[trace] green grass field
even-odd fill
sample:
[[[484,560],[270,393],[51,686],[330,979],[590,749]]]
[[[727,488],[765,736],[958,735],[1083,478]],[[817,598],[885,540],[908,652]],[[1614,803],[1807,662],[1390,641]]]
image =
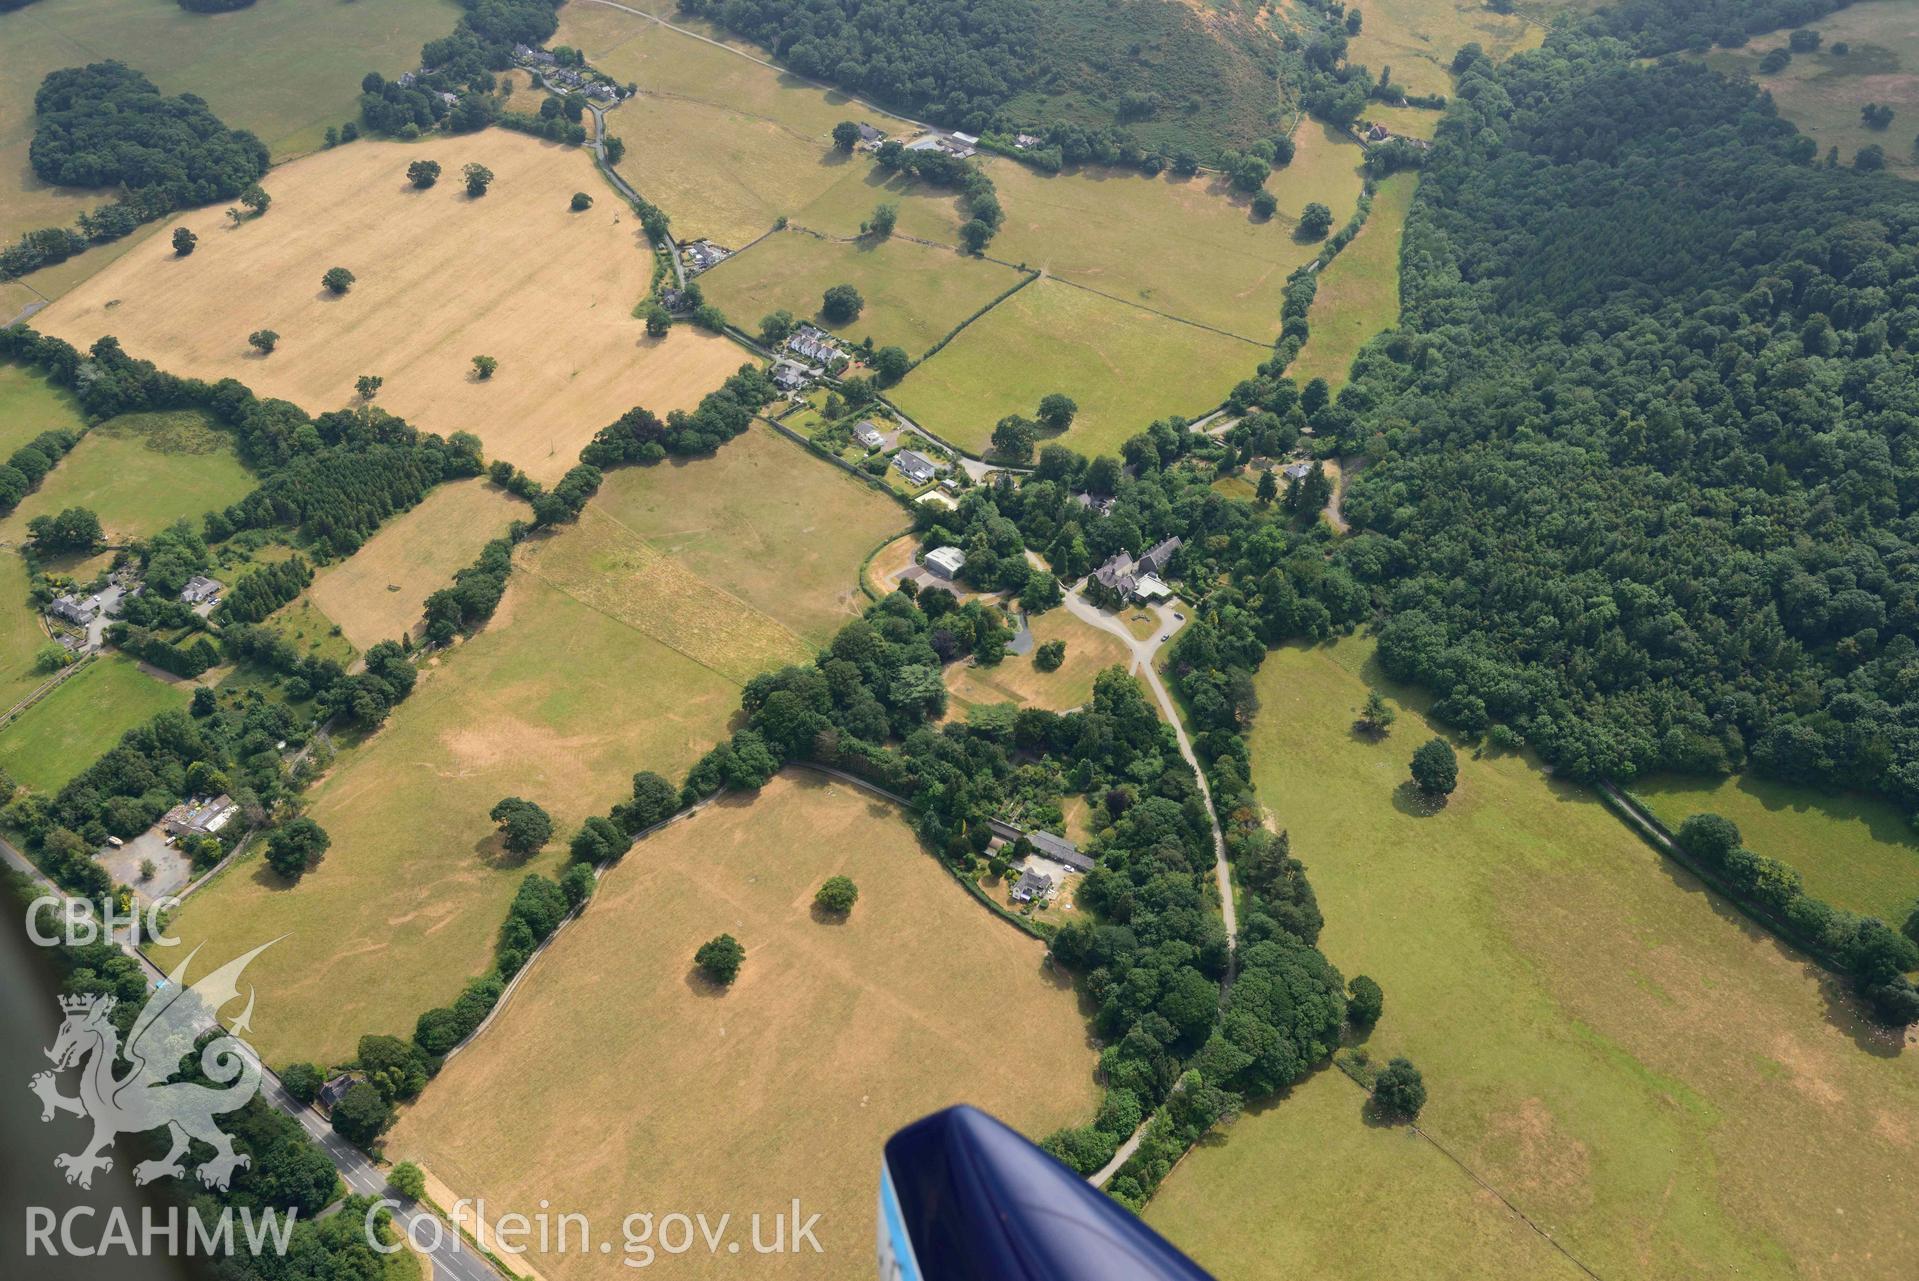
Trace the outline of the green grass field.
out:
[[[1391,67],[1392,79],[1414,94],[1452,94],[1450,66],[1453,55],[1467,43],[1477,42],[1496,60],[1538,46],[1543,40],[1546,27],[1517,15],[1498,15],[1477,0],[1372,0],[1363,7],[1363,31],[1349,43],[1348,60],[1368,66],[1377,76],[1384,67]]]
[[[749,332],[756,329],[759,318],[781,307],[855,342],[870,336],[876,346],[897,345],[916,358],[1020,280],[1022,275],[1009,267],[902,239],[835,241],[797,231],[779,232],[703,274],[699,281],[708,299]],[[852,284],[866,301],[861,315],[845,325],[827,325],[817,312],[825,289],[841,284]]]
[[[1308,202],[1327,203],[1338,227],[1350,217],[1361,191],[1359,145],[1310,122],[1298,131],[1298,151],[1292,163],[1274,174],[1267,185],[1279,201],[1279,214],[1264,222],[1251,217],[1247,197],[1232,192],[1218,176],[1149,178],[1133,170],[1087,168],[1050,177],[1006,158],[987,163],[1008,217],[986,252],[1005,261],[1019,262],[1127,301],[1265,342],[1277,337],[1284,284],[1288,273],[1313,258],[1321,246],[1295,239],[1292,224]]]
[[[112,655],[94,660],[0,732],[0,767],[20,783],[42,792],[53,793],[114,746],[122,734],[164,710],[186,705],[191,687],[184,683],[172,684],[147,675],[130,659]]]
[[[1052,280],[1043,279],[1019,291],[972,324],[892,391],[892,398],[910,416],[967,451],[986,450],[994,424],[1008,413],[1032,415],[1044,395],[1063,391],[1078,403],[1080,413],[1062,441],[1085,454],[1116,453],[1120,444],[1155,419],[1174,414],[1196,417],[1218,405],[1237,382],[1249,376],[1268,353],[1267,347],[1189,325]]]
[[[121,543],[149,536],[183,518],[196,524],[203,513],[237,502],[255,487],[256,481],[239,461],[229,437],[192,410],[124,415],[95,426],[0,527],[0,539],[20,540],[27,520],[78,505],[97,512],[110,543]]]
[[[1399,266],[1401,240],[1418,181],[1417,174],[1401,172],[1379,183],[1369,216],[1360,233],[1323,272],[1309,316],[1310,338],[1288,373],[1302,383],[1316,376],[1324,378],[1336,389],[1344,385],[1359,350],[1374,337],[1397,323],[1400,309]]]
[[[1344,974],[1370,973],[1386,990],[1385,1017],[1366,1045],[1375,1059],[1405,1053],[1422,1068],[1431,1095],[1420,1125],[1601,1277],[1909,1277],[1919,1268],[1918,1197],[1908,1176],[1919,1150],[1919,1055],[1874,1037],[1831,978],[1785,949],[1627,831],[1585,790],[1553,782],[1520,756],[1461,760],[1459,791],[1429,817],[1401,791],[1411,750],[1432,733],[1407,699],[1388,739],[1372,743],[1350,727],[1370,684],[1381,684],[1363,640],[1276,651],[1261,670],[1253,755],[1261,798],[1307,868],[1327,923],[1319,944]],[[1404,1197],[1382,1198],[1339,1156],[1365,1140],[1358,1093],[1335,1081],[1347,1100],[1290,1120],[1290,1101],[1189,1158],[1170,1178],[1150,1219],[1226,1281],[1269,1275],[1273,1257],[1314,1259],[1300,1274],[1331,1278],[1432,1274],[1524,1278],[1550,1274],[1532,1245],[1462,1225],[1452,1208],[1479,1195],[1461,1172],[1450,1189],[1425,1154],[1408,1155]],[[1476,1238],[1470,1269],[1455,1258],[1462,1234]],[[1443,1229],[1424,1239],[1407,1226],[1434,1223]],[[1222,1211],[1246,1197],[1256,1187],[1254,1208]]]
[[[1878,916],[1898,927],[1919,904],[1919,840],[1904,817],[1889,803],[1865,796],[1835,796],[1751,776],[1738,776],[1721,780],[1654,778],[1635,782],[1632,789],[1662,822],[1675,830],[1689,815],[1713,811],[1735,822],[1747,847],[1798,869],[1810,893],[1848,911]]]
[[[77,432],[84,430],[85,421],[77,401],[68,393],[54,387],[38,374],[22,366],[9,362],[0,362],[0,459],[45,431],[59,429]]]
[[[868,603],[857,582],[859,565],[876,545],[911,522],[897,504],[758,423],[710,458],[611,473],[593,506],[688,569],[703,581],[762,612],[810,643],[822,646]]]
[[[27,161],[34,95],[47,72],[111,57],[147,74],[166,93],[196,92],[230,126],[254,131],[280,160],[318,148],[326,126],[356,118],[360,78],[370,69],[394,76],[417,65],[422,43],[451,33],[460,9],[446,0],[261,0],[246,9],[223,15],[193,14],[163,0],[45,0],[0,16],[0,48],[7,49],[8,73],[0,81],[0,238],[10,242],[29,228],[69,223],[80,210],[107,202],[111,192],[50,189],[34,179]],[[96,249],[65,265],[91,275],[109,256]],[[57,292],[57,282],[37,276],[31,282],[44,292]]]
[[[1919,128],[1919,9],[1903,0],[1866,0],[1807,25],[1823,35],[1822,49],[1809,54],[1794,54],[1790,63],[1778,74],[1761,75],[1757,66],[1767,52],[1786,45],[1786,31],[1756,37],[1741,49],[1716,49],[1705,58],[1709,65],[1729,75],[1751,77],[1770,93],[1780,114],[1817,143],[1822,156],[1834,145],[1848,164],[1860,148],[1876,143],[1884,149],[1889,169],[1909,177],[1919,175],[1919,158],[1913,150],[1914,129]],[[1859,111],[1870,101],[1892,106],[1897,114],[1888,129],[1874,131],[1863,125]],[[1834,44],[1847,43],[1850,51],[1842,56],[1831,51]]]

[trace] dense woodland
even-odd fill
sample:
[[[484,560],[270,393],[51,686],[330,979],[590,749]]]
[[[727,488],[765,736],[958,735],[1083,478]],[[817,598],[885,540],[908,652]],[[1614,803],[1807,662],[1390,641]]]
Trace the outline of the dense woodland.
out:
[[[1058,125],[1116,129],[1144,149],[1170,153],[1189,146],[1209,157],[1249,143],[1268,130],[1275,100],[1280,41],[1261,27],[1223,7],[1203,17],[1172,0],[1048,0],[680,0],[680,12],[711,20],[760,44],[793,69],[906,112],[977,133]]]

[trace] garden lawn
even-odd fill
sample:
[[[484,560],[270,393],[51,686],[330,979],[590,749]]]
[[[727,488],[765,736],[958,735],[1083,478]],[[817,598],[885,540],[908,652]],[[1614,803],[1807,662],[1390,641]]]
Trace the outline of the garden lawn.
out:
[[[40,792],[52,794],[117,744],[123,734],[162,711],[187,705],[191,685],[171,683],[146,675],[134,661],[116,654],[94,659],[0,732],[0,767],[16,781]]]
[[[1852,912],[1877,916],[1898,928],[1919,904],[1919,843],[1908,820],[1883,800],[1853,795],[1838,796],[1747,775],[1718,780],[1666,777],[1636,781],[1631,789],[1663,823],[1675,831],[1690,815],[1712,811],[1735,822],[1747,847],[1796,868],[1811,894]]]
[[[1036,669],[1031,652],[1024,656],[1008,656],[995,666],[985,667],[966,662],[949,665],[945,672],[955,711],[962,713],[969,707],[1007,702],[1065,712],[1090,703],[1094,678],[1109,666],[1130,666],[1131,653],[1115,635],[1083,624],[1062,606],[1030,619],[1035,647],[1056,640],[1065,641],[1067,649],[1062,666],[1050,673]]]
[[[256,487],[256,478],[241,464],[230,437],[194,410],[123,415],[94,426],[0,527],[0,539],[23,540],[27,521],[79,505],[98,514],[109,544],[123,544],[150,536],[183,519],[198,529],[200,516],[239,501]]]
[[[700,276],[704,296],[743,329],[758,330],[758,318],[781,308],[854,342],[870,337],[875,346],[900,346],[916,359],[978,312],[1021,282],[1022,274],[1006,266],[900,238],[836,241],[793,230],[772,235]],[[853,285],[865,301],[861,312],[851,323],[830,324],[818,313],[825,290],[840,284]]]
[[[261,0],[240,11],[219,15],[195,14],[160,0],[44,0],[0,16],[0,47],[7,50],[8,69],[0,88],[0,239],[10,243],[27,229],[70,223],[80,211],[109,202],[112,192],[45,187],[33,176],[28,160],[35,94],[47,72],[93,61],[115,58],[146,74],[165,94],[197,93],[228,126],[255,132],[279,160],[320,148],[325,128],[357,118],[360,77],[372,69],[393,77],[417,65],[422,44],[450,34],[461,10],[448,0]],[[111,256],[93,249],[70,264],[88,275]],[[35,275],[33,284],[52,295],[48,277]]]
[[[1430,1094],[1420,1127],[1601,1277],[1909,1277],[1919,1270],[1919,1191],[1907,1177],[1919,1152],[1919,1054],[1867,1028],[1835,980],[1781,945],[1642,842],[1583,789],[1555,782],[1520,755],[1461,760],[1459,791],[1435,814],[1408,795],[1407,758],[1432,731],[1398,690],[1399,718],[1388,738],[1373,743],[1351,728],[1375,673],[1369,642],[1350,638],[1335,646],[1276,650],[1260,672],[1252,755],[1261,798],[1306,866],[1327,922],[1319,946],[1346,975],[1371,974],[1385,989],[1385,1017],[1365,1046],[1377,1062],[1404,1053],[1422,1069]],[[1433,1178],[1413,1178],[1407,1200],[1380,1200],[1338,1156],[1361,1117],[1359,1095],[1319,1117],[1250,1126],[1183,1162],[1162,1193],[1179,1217],[1151,1216],[1225,1280],[1269,1275],[1270,1261],[1303,1240],[1317,1277],[1377,1277],[1380,1259],[1417,1255],[1406,1276],[1453,1269],[1451,1238],[1409,1239],[1407,1224],[1448,1217]],[[1539,1276],[1532,1258],[1515,1255],[1486,1274]],[[1279,1183],[1249,1182],[1245,1172],[1291,1166]],[[1215,1212],[1246,1198],[1249,1211]]]
[[[1044,395],[1062,391],[1077,402],[1080,412],[1061,442],[1087,455],[1116,454],[1122,442],[1158,418],[1179,414],[1192,419],[1219,405],[1237,382],[1250,376],[1270,352],[1266,346],[1186,324],[1054,280],[1043,279],[1018,291],[968,327],[891,391],[891,397],[912,419],[971,453],[986,451],[995,422],[1008,414],[1032,415]]]
[[[1384,179],[1378,186],[1368,218],[1360,232],[1323,271],[1309,315],[1310,338],[1287,373],[1302,384],[1314,377],[1323,377],[1336,390],[1346,383],[1353,361],[1367,341],[1398,323],[1400,308],[1399,270],[1401,241],[1418,180],[1416,173],[1399,173]]]
[[[945,1105],[969,1101],[1035,1138],[1093,1114],[1095,1054],[1068,978],[1046,968],[1043,946],[978,905],[918,843],[900,811],[853,788],[793,770],[751,796],[732,796],[645,839],[606,875],[588,908],[541,958],[495,1022],[455,1056],[387,1138],[388,1154],[419,1163],[459,1196],[484,1196],[489,1218],[550,1203],[612,1225],[639,1206],[706,1208],[710,1221],[729,1211],[740,1234],[750,1213],[788,1212],[797,1197],[821,1245],[780,1259],[782,1278],[850,1278],[871,1271],[876,1154],[894,1130]],[[531,1251],[525,1261],[551,1281],[628,1276],[619,1254]],[[695,948],[724,930],[745,946],[744,964],[731,988],[719,991],[692,968]],[[847,918],[820,917],[811,908],[814,891],[829,875],[851,876],[861,895]],[[739,1276],[739,1260],[699,1250],[673,1262],[680,1277]]]

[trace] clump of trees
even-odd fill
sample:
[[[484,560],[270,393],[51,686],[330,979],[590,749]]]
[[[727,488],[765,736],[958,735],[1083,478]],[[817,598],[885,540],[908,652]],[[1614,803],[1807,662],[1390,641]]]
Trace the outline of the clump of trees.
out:
[[[265,859],[269,866],[284,879],[295,880],[319,864],[330,844],[330,835],[317,823],[306,816],[290,820],[277,828],[268,837]]]
[[[270,329],[259,329],[249,334],[247,343],[263,355],[271,354],[276,348],[280,337],[277,332]]]
[[[1300,239],[1310,241],[1322,239],[1330,232],[1333,222],[1333,214],[1328,206],[1320,202],[1309,202],[1303,209],[1296,227],[1296,234]]]
[[[510,796],[499,801],[489,812],[489,818],[498,826],[504,849],[523,858],[535,854],[550,841],[553,831],[553,823],[546,811],[536,803]]]
[[[1066,642],[1062,640],[1052,640],[1039,645],[1034,652],[1034,665],[1037,670],[1044,672],[1056,671],[1062,666],[1066,652]]]
[[[849,914],[860,894],[856,885],[849,877],[836,875],[823,882],[815,896],[814,903],[824,911],[841,916]]]
[[[841,325],[850,323],[858,318],[864,306],[864,300],[858,290],[848,283],[829,287],[824,291],[820,311],[821,316],[830,324]]]
[[[1411,780],[1429,798],[1444,799],[1456,789],[1458,778],[1457,756],[1453,748],[1445,739],[1435,736],[1415,750],[1410,763]]]
[[[710,981],[723,987],[730,986],[737,976],[745,956],[745,948],[731,934],[722,934],[701,945],[695,952],[694,963]]]
[[[85,507],[75,506],[64,509],[55,515],[35,517],[27,523],[30,545],[38,554],[89,553],[105,541],[101,523],[96,513]]]
[[[197,246],[198,238],[196,234],[186,227],[177,227],[172,234],[171,241],[176,256],[182,257],[189,256]]]
[[[1416,1120],[1427,1099],[1427,1093],[1421,1073],[1411,1062],[1403,1057],[1394,1057],[1376,1076],[1372,1090],[1372,1105],[1384,1118],[1411,1123]]]

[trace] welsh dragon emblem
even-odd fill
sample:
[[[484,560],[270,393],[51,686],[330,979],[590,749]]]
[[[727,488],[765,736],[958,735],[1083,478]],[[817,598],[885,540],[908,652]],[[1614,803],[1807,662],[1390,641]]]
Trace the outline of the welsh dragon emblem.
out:
[[[250,1158],[236,1152],[213,1118],[240,1109],[260,1089],[261,1065],[238,1036],[221,1031],[200,1050],[200,1069],[216,1086],[173,1080],[200,1033],[218,1029],[218,1010],[240,996],[239,979],[244,967],[271,942],[238,957],[188,987],[182,981],[198,950],[188,955],[151,996],[130,1029],[124,1049],[110,1016],[117,1002],[112,996],[85,995],[60,998],[64,1019],[47,1054],[55,1069],[35,1074],[29,1085],[42,1101],[44,1122],[64,1112],[92,1120],[93,1136],[78,1152],[54,1157],[68,1182],[90,1189],[94,1172],[112,1169],[111,1149],[117,1135],[167,1128],[171,1147],[163,1158],[140,1162],[134,1169],[135,1182],[143,1185],[164,1176],[185,1176],[183,1158],[196,1138],[213,1148],[215,1155],[198,1166],[197,1176],[206,1187],[226,1190],[235,1169],[250,1165]],[[79,1066],[79,1095],[71,1097],[59,1093],[55,1074]],[[235,1033],[248,1031],[254,998],[249,988],[246,1008],[232,1026]],[[123,1076],[115,1073],[122,1059],[131,1067]]]

